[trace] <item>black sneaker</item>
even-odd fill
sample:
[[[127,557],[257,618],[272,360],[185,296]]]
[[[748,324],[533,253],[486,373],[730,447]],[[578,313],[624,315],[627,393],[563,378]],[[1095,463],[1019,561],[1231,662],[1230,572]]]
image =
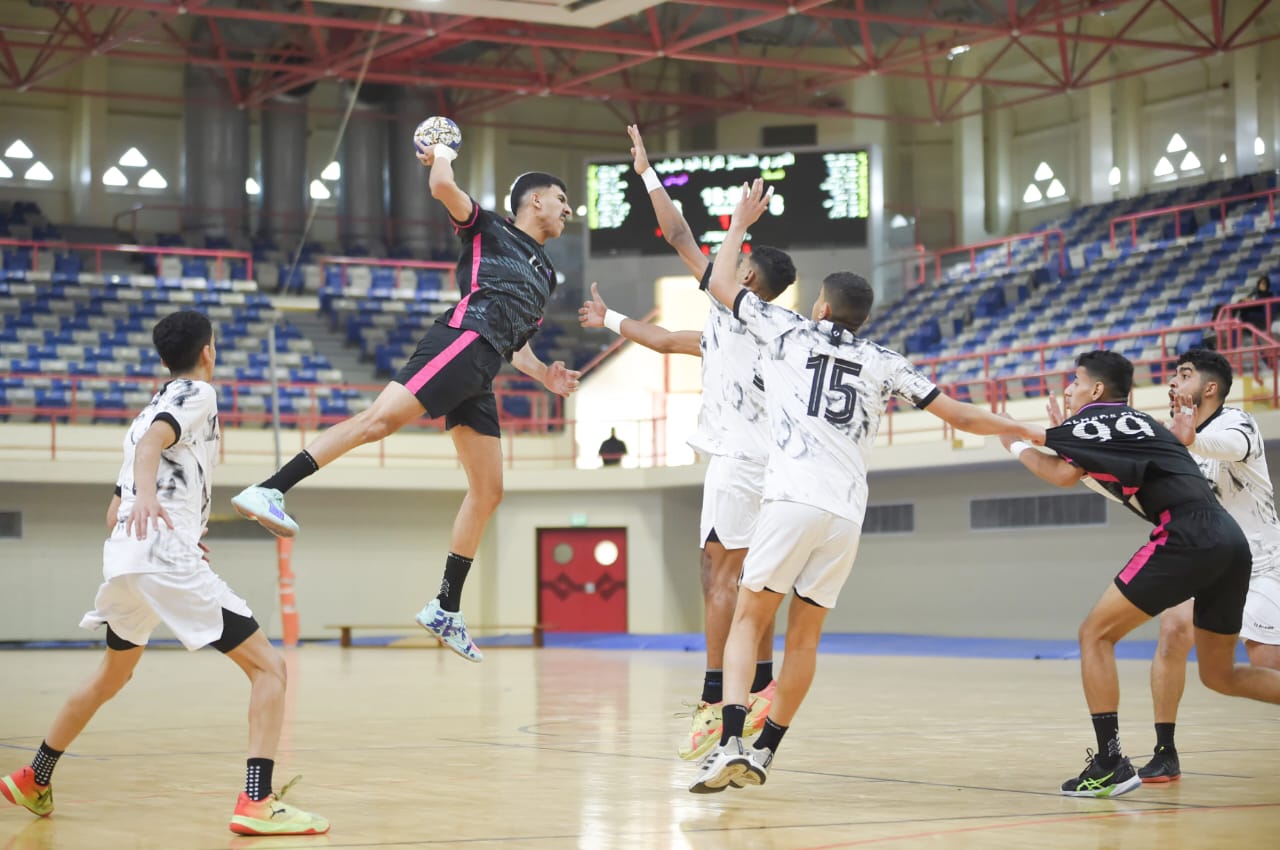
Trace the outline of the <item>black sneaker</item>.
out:
[[[1115,797],[1133,790],[1141,785],[1142,781],[1134,770],[1128,758],[1122,757],[1112,766],[1104,767],[1090,748],[1087,752],[1086,766],[1079,776],[1067,780],[1061,787],[1061,793],[1066,796],[1083,797]]]
[[[1165,747],[1157,747],[1152,759],[1138,771],[1138,775],[1143,783],[1166,783],[1178,780],[1180,776],[1180,767],[1178,755],[1176,749]]]

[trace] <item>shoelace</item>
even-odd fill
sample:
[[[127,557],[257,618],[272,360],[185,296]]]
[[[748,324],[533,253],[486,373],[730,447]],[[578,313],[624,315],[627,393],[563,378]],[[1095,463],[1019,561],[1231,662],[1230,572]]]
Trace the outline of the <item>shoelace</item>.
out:
[[[276,792],[272,795],[278,800],[282,801],[284,797],[292,787],[302,779],[302,775],[299,774],[293,777],[280,791]]]

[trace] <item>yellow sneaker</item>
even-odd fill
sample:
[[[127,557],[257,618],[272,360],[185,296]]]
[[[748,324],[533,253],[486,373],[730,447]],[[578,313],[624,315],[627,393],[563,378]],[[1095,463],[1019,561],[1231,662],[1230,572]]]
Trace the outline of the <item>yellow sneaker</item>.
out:
[[[51,786],[40,786],[36,784],[34,771],[29,765],[6,776],[0,777],[0,793],[10,803],[21,806],[40,817],[47,817],[53,810],[54,804]]]
[[[686,760],[699,760],[719,743],[723,727],[722,714],[722,703],[710,704],[699,700],[692,716],[690,735],[687,745],[683,745],[678,749],[679,758]]]
[[[748,712],[744,729],[744,737],[751,737],[760,733],[769,714],[776,689],[776,681],[771,680],[765,688],[750,695],[748,703]]]
[[[296,777],[280,791],[258,801],[254,801],[244,792],[240,793],[235,810],[229,825],[232,832],[243,835],[301,835],[322,834],[329,831],[330,825],[327,819],[282,802],[282,797],[297,780]]]

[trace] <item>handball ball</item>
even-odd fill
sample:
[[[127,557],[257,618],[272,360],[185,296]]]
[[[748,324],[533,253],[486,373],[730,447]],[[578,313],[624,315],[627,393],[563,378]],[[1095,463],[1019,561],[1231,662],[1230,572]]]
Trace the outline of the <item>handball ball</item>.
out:
[[[413,138],[415,149],[420,153],[424,153],[430,150],[435,144],[443,144],[455,150],[459,149],[462,139],[460,129],[450,118],[439,116],[434,116],[426,119],[420,123],[414,131]]]

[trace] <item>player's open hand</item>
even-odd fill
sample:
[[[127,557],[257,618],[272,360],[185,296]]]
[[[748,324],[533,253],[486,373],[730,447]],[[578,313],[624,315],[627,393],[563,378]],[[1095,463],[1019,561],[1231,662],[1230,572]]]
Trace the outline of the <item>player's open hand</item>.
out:
[[[579,371],[567,369],[563,361],[555,361],[548,366],[543,383],[547,390],[560,396],[566,397],[578,389],[581,374]]]
[[[1048,416],[1050,427],[1057,427],[1063,422],[1065,417],[1062,409],[1059,405],[1056,395],[1050,392],[1046,405],[1046,412]]]
[[[584,302],[583,306],[579,310],[579,320],[582,327],[587,328],[603,328],[605,316],[608,308],[598,292],[598,284],[594,282],[591,285],[591,299]]]
[[[768,208],[774,190],[771,186],[766,191],[763,178],[758,178],[749,185],[743,184],[743,194],[735,208],[733,213],[731,226],[749,227],[757,221]]]
[[[126,523],[126,536],[133,535],[139,540],[145,540],[149,530],[153,528],[158,530],[162,521],[171,530],[175,527],[168,514],[158,501],[156,494],[138,495]]]
[[[628,125],[627,132],[631,140],[632,144],[630,151],[634,161],[634,169],[637,174],[643,174],[649,167],[649,162],[647,158],[647,153],[639,130],[637,125]]]

